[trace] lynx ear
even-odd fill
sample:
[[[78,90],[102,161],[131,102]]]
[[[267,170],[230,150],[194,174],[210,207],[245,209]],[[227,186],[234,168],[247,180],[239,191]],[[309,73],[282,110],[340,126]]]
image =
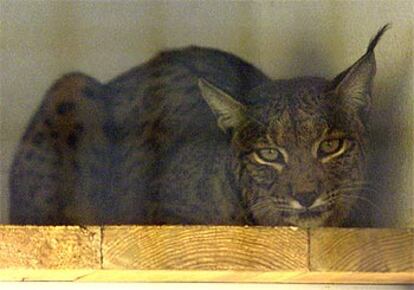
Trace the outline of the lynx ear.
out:
[[[242,123],[245,118],[245,106],[238,102],[225,92],[214,86],[210,83],[203,79],[199,79],[198,84],[202,95],[205,100],[213,112],[217,119],[217,123],[219,128],[225,132],[229,129],[232,129],[237,127]]]
[[[346,70],[337,76],[333,81],[334,90],[340,99],[340,103],[348,110],[360,111],[361,109],[365,111],[369,109],[371,102],[372,85],[376,70],[376,65],[374,49],[384,32],[388,29],[389,25],[387,24],[381,29],[371,41],[366,52],[359,60]]]

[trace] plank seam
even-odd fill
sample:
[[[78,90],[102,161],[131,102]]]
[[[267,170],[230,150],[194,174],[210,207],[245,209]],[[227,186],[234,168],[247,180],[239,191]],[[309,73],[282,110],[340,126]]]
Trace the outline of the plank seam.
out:
[[[99,256],[100,269],[103,269],[104,265],[103,266],[104,259],[103,252],[103,248],[104,232],[104,226],[101,226],[99,227],[100,231],[100,237],[99,252],[100,258]]]
[[[307,248],[308,246],[307,253],[307,267],[309,272],[313,271],[311,263],[311,231],[312,230],[308,229],[306,230],[307,236]]]

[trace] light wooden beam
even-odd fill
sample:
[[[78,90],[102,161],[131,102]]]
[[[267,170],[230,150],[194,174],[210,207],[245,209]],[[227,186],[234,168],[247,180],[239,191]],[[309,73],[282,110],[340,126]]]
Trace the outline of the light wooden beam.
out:
[[[183,270],[208,270],[253,271],[306,271],[308,266],[308,236],[305,230],[285,228],[252,228],[217,226],[213,227],[193,226],[189,227],[185,226],[136,227],[120,226],[122,227],[109,227],[104,230],[103,256],[104,254],[103,267],[107,269]]]
[[[82,228],[74,226],[43,227],[33,226],[0,226],[0,281],[33,280],[70,281],[78,277],[86,275],[96,270],[101,269],[102,262],[101,249],[101,228],[97,227],[92,227]]]
[[[393,272],[414,272],[414,229],[354,229],[322,228],[324,229],[316,229],[311,231],[311,266],[313,270],[321,271],[352,272],[377,272],[382,273]]]
[[[310,231],[296,228],[209,226],[129,226],[75,227],[0,226],[0,281],[134,281],[157,282],[216,282],[311,283],[414,283],[414,229],[347,229],[323,228]]]

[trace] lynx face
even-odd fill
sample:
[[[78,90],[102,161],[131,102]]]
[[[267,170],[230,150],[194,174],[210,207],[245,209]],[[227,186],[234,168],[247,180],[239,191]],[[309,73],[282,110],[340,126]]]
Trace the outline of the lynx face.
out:
[[[256,225],[294,225],[308,227],[327,225],[335,226],[343,224],[356,202],[363,203],[364,199],[361,194],[366,188],[364,177],[367,116],[371,98],[371,90],[376,67],[373,49],[387,27],[383,27],[371,42],[366,53],[354,64],[331,81],[311,77],[288,80],[271,81],[250,91],[249,104],[240,103],[220,89],[203,80],[200,81],[200,88],[203,96],[217,118],[218,127],[232,136],[232,146],[235,157],[234,175],[238,178],[244,204]]]
[[[246,105],[237,113],[241,119],[232,132],[232,148],[236,157],[235,174],[239,179],[244,202],[255,223],[262,225],[294,225],[308,227],[327,225],[339,225],[347,216],[364,186],[364,172],[365,162],[364,153],[366,141],[365,128],[358,111],[344,105],[340,100],[341,96],[331,91],[329,82],[314,78],[286,81],[276,81],[258,88],[252,92],[253,103]],[[230,125],[237,121],[224,117],[223,121]]]
[[[267,102],[247,109],[247,114],[251,116],[241,128],[235,132],[232,144],[238,158],[240,182],[244,200],[255,222],[262,225],[294,225],[308,227],[340,224],[348,215],[364,184],[364,174],[365,160],[364,156],[365,138],[365,129],[358,115],[344,111],[337,105],[335,96],[325,93],[329,84],[315,80],[297,80],[295,86],[302,88],[287,94],[271,94],[271,92],[281,92],[280,83],[275,83],[259,89],[261,95],[268,94]]]

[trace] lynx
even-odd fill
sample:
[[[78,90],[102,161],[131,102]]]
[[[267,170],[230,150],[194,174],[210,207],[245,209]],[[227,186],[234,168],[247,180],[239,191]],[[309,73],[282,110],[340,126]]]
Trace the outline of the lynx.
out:
[[[374,48],[388,26],[384,26],[372,40],[363,56],[332,80],[315,77],[302,77],[286,80],[272,80],[252,65],[229,53],[210,48],[190,47],[162,52],[150,61],[127,72],[105,84],[81,73],[72,73],[64,76],[51,87],[25,133],[16,154],[10,177],[11,199],[11,222],[19,224],[172,224],[285,225],[306,227],[329,226],[358,226],[370,210],[363,193],[369,189],[365,174],[372,86],[376,68]]]

